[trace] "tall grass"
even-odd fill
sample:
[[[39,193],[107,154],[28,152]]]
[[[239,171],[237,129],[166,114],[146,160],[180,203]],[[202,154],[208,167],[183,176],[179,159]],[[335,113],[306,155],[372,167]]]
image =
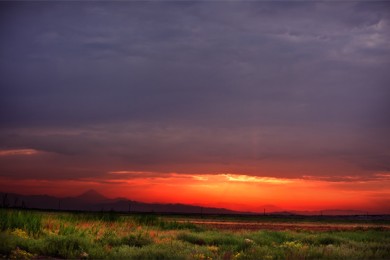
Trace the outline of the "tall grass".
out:
[[[159,219],[156,215],[144,214],[139,214],[141,215],[136,215],[131,218],[139,225],[154,226],[158,225],[160,220]]]
[[[143,214],[141,215],[137,215],[132,217],[136,224],[144,226],[151,226],[159,228],[163,230],[182,230],[186,229],[194,231],[201,231],[205,229],[188,221],[184,222],[180,222],[173,220],[166,220],[158,217],[155,215]]]
[[[92,221],[113,222],[117,222],[122,220],[122,218],[118,213],[109,211],[110,212],[93,212],[87,213],[83,212],[63,213],[58,215],[58,218],[64,221],[66,221],[74,223],[88,221]]]
[[[38,235],[42,230],[42,216],[40,213],[28,211],[13,210],[7,209],[0,209],[0,227],[2,231],[9,229],[15,229],[17,228],[25,230],[31,235]]]
[[[227,259],[231,260],[240,259],[390,259],[390,232],[385,230],[360,230],[325,232],[303,231],[225,231],[209,229],[195,225],[189,222],[178,222],[171,219],[152,215],[139,215],[107,217],[98,213],[44,213],[3,209],[0,213],[0,258],[38,258],[115,259]]]

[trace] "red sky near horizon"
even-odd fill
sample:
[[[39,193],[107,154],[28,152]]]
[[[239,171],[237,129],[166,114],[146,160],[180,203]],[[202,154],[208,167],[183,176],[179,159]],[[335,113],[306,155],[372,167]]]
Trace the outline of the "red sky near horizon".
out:
[[[74,196],[92,188],[111,198],[122,197],[146,202],[181,203],[259,212],[264,210],[295,210],[349,209],[390,214],[390,1],[288,1],[68,1],[0,1],[0,191],[61,196]]]
[[[299,178],[262,177],[237,173],[191,174],[147,172],[121,170],[123,171],[111,171],[104,175],[96,178],[52,179],[30,179],[0,178],[0,186],[3,192],[27,194],[47,194],[62,197],[79,195],[88,189],[94,189],[110,198],[124,197],[133,200],[145,202],[172,203],[181,203],[185,204],[227,208],[232,210],[257,212],[290,210],[313,211],[328,209],[357,210],[372,213],[390,213],[388,201],[382,200],[390,196],[390,173],[377,173],[375,178],[367,179],[350,176],[344,176],[339,178],[323,179],[313,176],[306,176]],[[21,157],[37,156],[39,152],[29,149],[0,151],[0,157]]]

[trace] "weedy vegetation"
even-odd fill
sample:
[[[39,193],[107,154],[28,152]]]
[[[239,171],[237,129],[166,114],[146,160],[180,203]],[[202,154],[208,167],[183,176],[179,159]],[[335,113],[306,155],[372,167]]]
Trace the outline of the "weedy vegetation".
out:
[[[4,258],[17,259],[56,258],[89,259],[390,259],[390,231],[383,229],[358,229],[346,231],[328,231],[324,232],[305,230],[293,231],[241,230],[229,231],[215,229],[211,227],[196,225],[190,222],[178,222],[174,218],[152,215],[121,215],[113,212],[97,213],[40,212],[24,210],[0,209],[0,256]]]

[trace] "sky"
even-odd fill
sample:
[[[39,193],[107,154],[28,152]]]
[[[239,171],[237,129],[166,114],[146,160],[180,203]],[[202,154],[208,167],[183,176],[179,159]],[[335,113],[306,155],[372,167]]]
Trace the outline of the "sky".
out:
[[[47,2],[1,2],[0,9],[0,191],[28,194],[48,194],[58,196],[74,196],[92,187],[108,197],[124,197],[145,202],[182,203],[260,212],[268,205],[287,210],[351,209],[390,214],[390,3],[385,1],[275,1],[211,1]]]

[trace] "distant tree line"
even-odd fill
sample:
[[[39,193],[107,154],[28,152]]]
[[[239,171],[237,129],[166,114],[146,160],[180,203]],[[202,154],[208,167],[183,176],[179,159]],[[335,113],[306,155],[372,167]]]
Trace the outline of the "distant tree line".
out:
[[[13,205],[10,201],[11,199],[9,198],[7,193],[6,193],[2,195],[1,206],[1,208],[27,208],[26,204],[24,200],[19,200],[19,197],[17,196],[16,195],[13,201]]]

